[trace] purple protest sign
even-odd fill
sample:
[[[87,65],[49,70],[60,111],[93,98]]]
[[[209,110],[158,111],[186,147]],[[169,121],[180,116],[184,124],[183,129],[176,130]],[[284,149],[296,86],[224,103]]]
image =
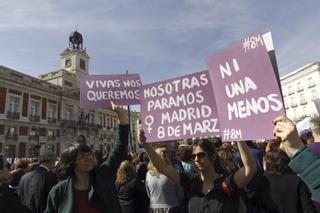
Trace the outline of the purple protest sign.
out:
[[[125,74],[121,75],[100,75],[80,76],[80,108],[90,108],[105,107],[109,105],[111,101],[118,105],[128,105],[139,104],[140,100],[139,89],[142,84],[140,78],[138,74]]]
[[[194,74],[142,86],[140,91],[141,97],[140,103],[141,111],[141,119],[142,127],[146,134],[147,142],[154,142],[170,140],[183,139],[197,137],[214,136],[219,134],[217,112],[208,71],[202,71]]]
[[[279,86],[262,37],[261,33],[257,33],[249,36],[223,51],[213,56],[208,58],[207,62],[210,76],[217,105],[221,133],[223,141],[266,139],[274,138],[273,133],[274,126],[271,121],[278,116],[285,115]]]

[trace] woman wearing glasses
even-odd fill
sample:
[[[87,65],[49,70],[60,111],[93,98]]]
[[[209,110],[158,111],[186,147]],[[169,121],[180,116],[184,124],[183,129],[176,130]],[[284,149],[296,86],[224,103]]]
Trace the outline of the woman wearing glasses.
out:
[[[156,168],[172,180],[185,188],[191,196],[188,205],[189,212],[196,213],[210,212],[217,213],[244,212],[246,211],[244,203],[239,201],[241,192],[237,191],[247,185],[256,172],[256,163],[247,146],[244,142],[238,142],[238,147],[244,166],[231,174],[227,174],[221,165],[213,143],[207,140],[200,140],[193,144],[192,151],[192,158],[200,174],[179,172],[166,164],[150,145],[145,143],[146,139],[142,130],[139,136],[143,146],[149,155]]]
[[[62,181],[52,188],[49,194],[46,211],[44,212],[51,213],[69,212],[72,213],[104,213],[109,212],[116,213],[120,213],[121,211],[115,188],[116,173],[121,161],[123,161],[127,155],[128,133],[128,119],[125,111],[121,108],[113,105],[114,111],[118,113],[119,122],[120,122],[117,140],[113,149],[107,160],[98,166],[93,152],[87,144],[81,143],[72,144],[61,154],[61,158],[59,164],[60,169],[66,179]]]

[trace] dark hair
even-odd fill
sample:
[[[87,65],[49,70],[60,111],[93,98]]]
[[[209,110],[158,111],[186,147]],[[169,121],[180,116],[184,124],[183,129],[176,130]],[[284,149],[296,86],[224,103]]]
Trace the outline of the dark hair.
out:
[[[187,161],[191,161],[192,150],[188,147],[186,145],[184,148],[180,150],[180,152],[181,160],[187,162]]]
[[[214,143],[207,139],[201,139],[203,140],[198,140],[193,143],[192,147],[193,147],[194,150],[196,146],[198,146],[202,148],[204,152],[206,152],[211,160],[212,160],[214,168],[215,169],[217,173],[221,174],[225,174],[228,172],[224,170],[222,166],[220,157],[217,154],[216,149]],[[215,157],[214,159],[212,158]]]
[[[101,150],[97,150],[94,152],[97,163],[97,165],[98,165],[102,164],[103,160],[103,154]]]
[[[257,147],[253,142],[252,140],[246,140],[245,142],[249,148],[256,149],[257,149]]]
[[[82,143],[72,143],[63,151],[60,157],[60,160],[57,166],[57,170],[56,170],[60,178],[64,179],[65,178],[74,174],[74,163],[76,159],[79,155],[83,153],[87,153],[92,152],[91,148],[86,144]]]
[[[266,173],[270,175],[282,176],[285,175],[291,174],[293,173],[291,169],[289,168],[288,163],[290,162],[290,158],[289,157],[282,149],[278,148],[273,148],[267,152],[266,155],[265,159],[266,163]]]
[[[84,135],[79,135],[77,139],[78,144],[79,143],[83,143],[86,144],[86,139]]]
[[[212,137],[212,142],[213,142],[216,148],[218,148],[222,146],[222,141],[220,137],[214,137],[213,139]]]
[[[6,162],[3,155],[0,155],[0,169],[1,171],[4,167],[5,165],[6,167],[5,162]]]
[[[143,152],[139,154],[140,163],[141,162],[143,162],[148,163],[150,159],[149,158],[147,154],[145,153],[147,152]]]

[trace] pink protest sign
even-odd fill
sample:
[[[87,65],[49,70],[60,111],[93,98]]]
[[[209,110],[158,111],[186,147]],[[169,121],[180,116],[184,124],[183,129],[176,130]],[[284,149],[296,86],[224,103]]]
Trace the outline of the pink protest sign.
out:
[[[80,108],[90,108],[105,107],[109,105],[111,101],[118,105],[128,105],[139,104],[140,100],[139,89],[142,84],[140,78],[138,74],[127,74],[122,75],[100,75],[80,76]]]
[[[280,91],[276,76],[269,58],[261,33],[255,33],[243,39],[239,42],[215,55],[208,58],[207,62],[210,76],[217,105],[221,134],[223,141],[266,139],[274,138],[273,133],[274,126],[271,121],[278,116],[285,114]]]
[[[217,114],[211,83],[209,79],[209,75],[207,71],[203,71],[194,74],[142,86],[140,91],[141,97],[140,103],[141,107],[141,119],[142,127],[146,134],[147,142],[153,142],[209,136],[215,136],[219,134]]]

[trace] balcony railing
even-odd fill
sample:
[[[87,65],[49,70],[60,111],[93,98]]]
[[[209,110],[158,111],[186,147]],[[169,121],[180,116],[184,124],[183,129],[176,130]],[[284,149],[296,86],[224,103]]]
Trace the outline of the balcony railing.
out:
[[[308,88],[311,88],[315,86],[315,84],[316,83],[312,82],[308,84]]]
[[[79,124],[79,122],[74,120],[69,119],[71,120],[68,119],[64,119],[61,121],[61,125],[64,126],[74,126]]]
[[[55,139],[56,141],[56,136],[54,135],[50,135],[49,137],[48,135],[48,140],[54,141]]]
[[[299,105],[296,103],[291,103],[291,107],[294,108],[292,107],[297,107]]]
[[[40,120],[40,116],[38,115],[29,115],[29,119],[30,121],[39,122]]]
[[[307,102],[306,100],[300,100],[300,105],[304,105],[308,103]]]
[[[8,140],[10,139],[13,140],[17,140],[18,139],[18,135],[16,133],[12,134],[8,134],[10,133],[6,134],[5,138]]]
[[[294,92],[295,91],[291,90],[287,93],[290,95],[294,94]]]
[[[68,126],[77,127],[75,126],[81,127],[97,129],[102,129],[103,127],[103,125],[93,123],[89,122],[91,123],[84,123],[79,121],[63,119],[60,124],[62,126]]]
[[[29,135],[29,140],[39,140],[39,135]]]
[[[20,119],[20,113],[19,112],[7,111],[7,118],[11,119],[15,119],[16,120]]]
[[[48,117],[48,123],[56,123],[57,121],[57,119],[55,118]]]
[[[302,87],[298,87],[297,90],[297,92],[300,92],[304,90],[304,88]]]

